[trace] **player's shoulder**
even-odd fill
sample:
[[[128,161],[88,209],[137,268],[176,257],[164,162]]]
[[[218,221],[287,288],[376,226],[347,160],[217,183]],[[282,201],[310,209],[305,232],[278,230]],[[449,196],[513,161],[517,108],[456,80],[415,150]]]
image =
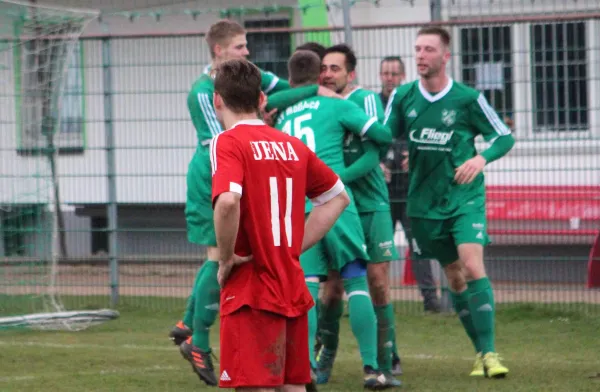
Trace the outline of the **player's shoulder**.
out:
[[[465,84],[461,82],[453,81],[452,90],[451,90],[453,94],[462,98],[468,101],[475,101],[480,98],[481,92],[472,87]]]
[[[409,82],[401,85],[395,88],[392,94],[393,94],[393,99],[400,100],[401,100],[414,93],[418,92],[419,87],[418,86],[419,80],[414,80],[416,81]]]
[[[200,77],[193,82],[190,92],[195,94],[202,93],[208,93],[212,94],[214,90],[214,82],[212,78],[207,74],[203,73]]]
[[[324,97],[327,98],[327,102],[330,102],[329,106],[330,105],[337,110],[353,110],[357,108],[361,109],[360,105],[353,100],[351,99],[344,99],[334,98]]]

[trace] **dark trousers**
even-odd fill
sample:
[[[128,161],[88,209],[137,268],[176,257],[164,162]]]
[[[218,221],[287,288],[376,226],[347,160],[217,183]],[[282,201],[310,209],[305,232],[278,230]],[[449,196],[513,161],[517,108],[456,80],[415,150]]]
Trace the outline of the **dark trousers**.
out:
[[[413,258],[412,263],[413,272],[425,303],[437,299],[437,292],[431,266],[431,260],[414,260]],[[409,218],[407,215],[407,206],[406,202],[397,202],[391,201],[391,214],[394,228],[398,220],[401,223],[412,254],[412,232]]]

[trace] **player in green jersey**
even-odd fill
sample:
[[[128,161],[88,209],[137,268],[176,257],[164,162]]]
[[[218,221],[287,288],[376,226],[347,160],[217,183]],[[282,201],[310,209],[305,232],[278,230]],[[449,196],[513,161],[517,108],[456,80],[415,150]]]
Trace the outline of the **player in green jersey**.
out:
[[[387,378],[378,370],[376,345],[377,337],[375,312],[369,296],[364,263],[369,258],[366,252],[364,236],[360,227],[360,219],[353,201],[322,241],[301,255],[300,260],[310,292],[315,300],[318,296],[319,281],[326,278],[330,270],[336,271],[349,298],[350,324],[358,343],[364,370],[364,387],[371,389],[379,389],[388,386]],[[348,183],[366,173],[364,163],[359,161],[349,167],[345,165],[343,153],[343,142],[347,131],[360,137],[366,136],[375,142],[385,145],[392,139],[388,129],[364,113],[353,102],[327,97],[314,97],[303,100],[281,112],[277,119],[275,127],[302,140],[324,162],[340,176],[343,182]],[[288,62],[291,86],[299,86],[318,82],[320,71],[320,60],[316,54],[308,51],[297,51]],[[313,347],[317,326],[316,310],[314,306],[309,313],[309,336],[311,363],[315,366]],[[311,208],[310,202],[307,202],[307,214]],[[353,200],[352,192],[348,190],[349,197]]]
[[[372,142],[348,133],[345,141],[344,156],[347,165],[368,157],[369,169],[367,174],[347,184],[353,193],[357,209],[360,217],[370,259],[367,268],[370,293],[377,317],[378,335],[378,365],[392,383],[398,387],[402,384],[392,376],[392,361],[395,338],[395,323],[393,307],[390,303],[389,268],[390,261],[399,259],[394,242],[394,230],[390,213],[389,194],[383,173],[379,165],[381,155],[387,154],[387,149],[381,149]],[[384,111],[381,103],[375,92],[353,85],[356,75],[357,58],[351,48],[344,44],[339,44],[331,47],[326,50],[322,63],[321,84],[341,95],[347,100],[355,103],[369,116],[383,123]],[[343,309],[343,287],[335,286],[338,280],[330,279],[325,283],[325,291],[320,312],[319,328],[323,346],[320,352],[317,371],[319,384],[327,382],[332,368],[339,341],[339,322]]]
[[[495,348],[495,307],[491,283],[486,274],[483,259],[483,248],[490,242],[486,231],[484,166],[507,154],[515,143],[510,130],[500,119],[483,94],[448,77],[445,68],[450,58],[450,35],[443,28],[427,27],[419,31],[415,45],[417,70],[420,76],[419,80],[396,88],[386,107],[386,122],[395,137],[408,137],[409,169],[408,214],[412,222],[413,238],[413,252],[416,258],[436,258],[443,267],[451,288],[454,307],[477,352],[472,376],[503,377],[509,372],[502,364]],[[474,141],[480,134],[491,146],[478,154]]]
[[[248,56],[246,33],[242,26],[233,21],[223,20],[211,25],[206,39],[211,52],[212,64],[207,70],[192,86],[187,99],[188,109],[198,137],[198,146],[188,168],[187,179],[187,198],[185,211],[187,226],[188,241],[207,248],[207,259],[198,272],[188,301],[183,319],[171,330],[170,337],[179,346],[184,358],[190,361],[194,370],[202,381],[210,385],[217,385],[217,380],[214,373],[209,342],[209,329],[215,321],[218,312],[220,289],[217,280],[218,262],[219,258],[214,229],[211,196],[211,172],[208,146],[212,138],[224,130],[217,119],[213,106],[214,85],[211,70],[224,61]],[[262,72],[262,87],[264,92],[274,92],[290,86],[271,73]]]

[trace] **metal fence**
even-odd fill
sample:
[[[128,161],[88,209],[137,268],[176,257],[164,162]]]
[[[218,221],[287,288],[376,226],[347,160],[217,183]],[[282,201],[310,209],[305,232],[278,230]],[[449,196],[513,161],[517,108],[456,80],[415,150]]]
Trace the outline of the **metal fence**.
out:
[[[47,234],[47,216],[53,212],[43,203],[34,202],[49,189],[30,186],[38,169],[48,163],[18,136],[21,112],[16,75],[22,74],[19,50],[1,52],[2,94],[0,196],[0,294],[42,294],[50,285],[73,306],[114,301],[120,296],[130,296],[159,309],[172,302],[156,299],[165,296],[180,304],[189,293],[197,269],[203,259],[203,250],[187,242],[184,215],[186,167],[196,147],[195,133],[185,106],[190,85],[211,60],[202,33],[135,34],[83,36],[69,65],[62,113],[64,124],[59,137],[58,179],[64,225],[65,253],[58,258],[60,269],[55,281],[48,281],[48,259],[39,249],[40,238]],[[594,247],[598,264],[600,212],[600,11],[554,16],[543,15],[460,20],[449,12],[449,21],[441,23],[453,33],[451,77],[480,89],[503,117],[511,119],[517,144],[510,155],[486,168],[489,229],[494,243],[486,250],[486,266],[496,288],[496,300],[501,303],[516,302],[560,303],[592,310],[600,300],[600,292],[586,286],[591,278],[600,275],[591,259]],[[398,25],[352,26],[353,45],[358,55],[358,81],[364,87],[379,91],[379,62],[384,56],[399,55],[404,60],[407,82],[416,78],[412,47],[420,22]],[[285,78],[287,60],[296,46],[311,39],[333,44],[344,40],[343,28],[291,29],[284,21],[270,20],[267,29],[260,23],[247,25],[250,56],[258,65]],[[411,302],[410,309],[420,308],[418,289],[404,277],[404,259],[392,264],[393,299]],[[403,256],[406,242],[401,226],[397,226],[396,242]],[[402,197],[393,197],[394,204],[403,202]]]

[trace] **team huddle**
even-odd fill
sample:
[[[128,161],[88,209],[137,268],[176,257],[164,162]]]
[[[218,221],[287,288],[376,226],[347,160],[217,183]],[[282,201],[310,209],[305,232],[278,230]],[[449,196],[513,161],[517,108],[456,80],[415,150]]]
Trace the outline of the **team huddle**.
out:
[[[414,48],[419,80],[395,88],[385,110],[377,93],[355,86],[357,59],[351,48],[343,44],[325,48],[315,42],[299,46],[288,61],[289,81],[282,80],[245,60],[248,53],[245,30],[235,22],[224,20],[212,25],[206,37],[213,62],[192,86],[187,103],[199,144],[188,168],[186,214],[188,241],[207,248],[207,260],[198,271],[183,319],[171,331],[170,336],[201,380],[208,385],[247,391],[313,391],[331,379],[338,349],[340,324],[346,294],[351,330],[358,344],[365,388],[372,390],[401,387],[401,371],[393,306],[390,302],[389,263],[397,258],[388,191],[380,164],[394,138],[407,140],[409,173],[408,210],[413,232],[411,248],[415,258],[436,258],[443,267],[450,285],[454,308],[476,352],[471,376],[502,378],[508,373],[495,349],[495,309],[492,286],[483,266],[483,247],[489,243],[486,228],[484,178],[482,172],[485,165],[507,154],[515,143],[511,133],[481,93],[448,77],[444,69],[450,57],[450,35],[441,28],[427,27],[419,31]],[[220,310],[220,375],[215,374],[208,334]],[[491,146],[478,154],[474,140],[480,134]]]

